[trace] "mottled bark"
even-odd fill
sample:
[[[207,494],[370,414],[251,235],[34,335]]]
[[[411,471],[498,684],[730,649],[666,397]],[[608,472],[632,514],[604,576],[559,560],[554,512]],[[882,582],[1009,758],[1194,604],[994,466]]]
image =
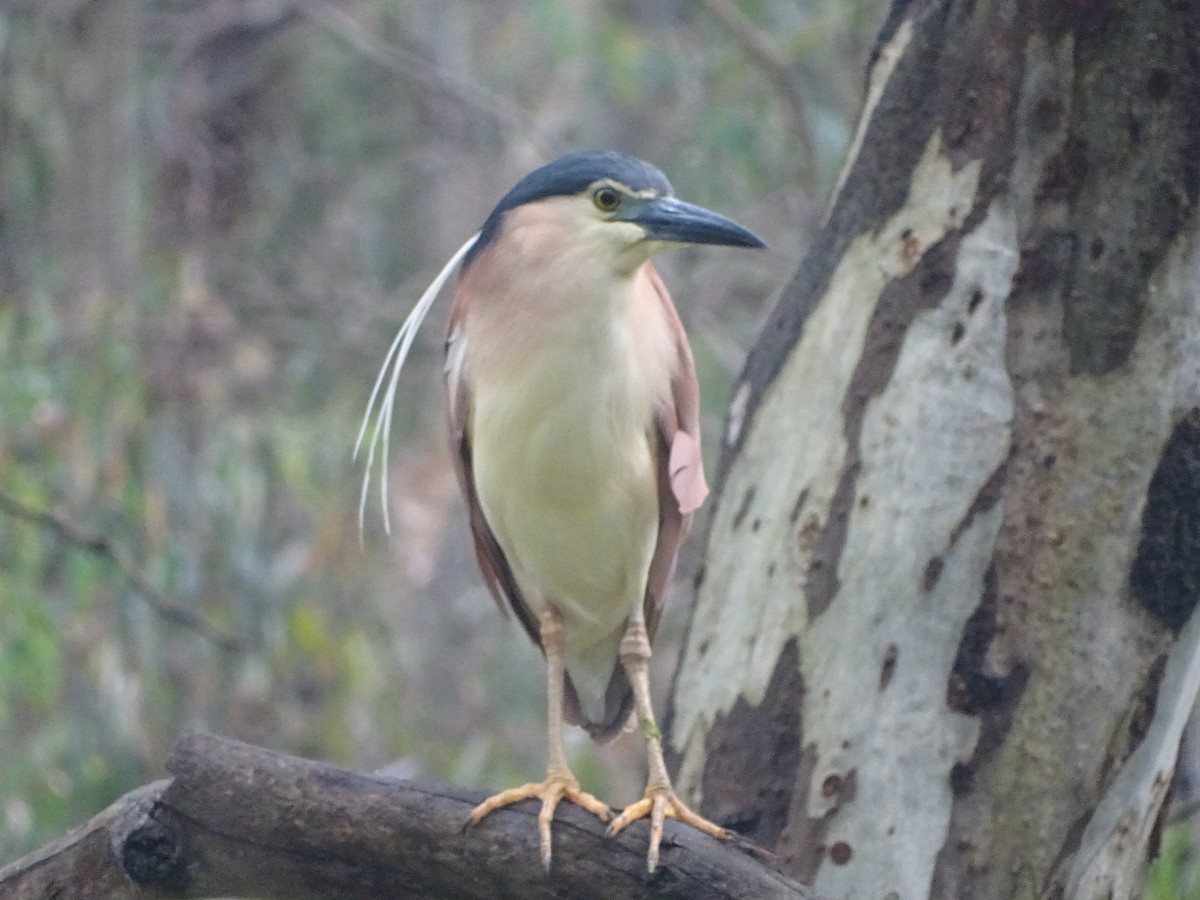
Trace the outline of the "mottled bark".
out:
[[[1200,575],[1200,5],[1182,0],[964,3],[918,0],[894,4],[873,60],[862,122],[826,225],[759,339],[734,397],[705,569],[675,689],[669,734],[683,787],[706,813],[774,847],[796,874],[830,897],[1128,897],[1134,892],[1175,764],[1180,734],[1200,684],[1200,624],[1193,615]]]

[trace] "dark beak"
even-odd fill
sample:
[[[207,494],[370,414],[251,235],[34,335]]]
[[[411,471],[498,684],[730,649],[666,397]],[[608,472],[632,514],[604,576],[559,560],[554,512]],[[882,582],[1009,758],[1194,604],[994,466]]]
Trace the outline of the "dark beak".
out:
[[[751,232],[730,219],[701,207],[670,197],[659,197],[644,202],[634,210],[628,220],[645,229],[648,238],[653,240],[685,244],[705,244],[757,248],[765,247],[764,242]]]

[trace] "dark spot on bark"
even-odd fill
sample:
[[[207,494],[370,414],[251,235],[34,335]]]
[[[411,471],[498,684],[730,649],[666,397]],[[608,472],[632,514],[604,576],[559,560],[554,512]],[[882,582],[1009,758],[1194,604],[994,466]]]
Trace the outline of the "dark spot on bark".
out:
[[[741,696],[727,714],[717,718],[705,738],[705,763],[702,778],[703,814],[765,847],[774,847],[788,822],[794,791],[806,796],[807,782],[801,783],[802,731],[801,711],[805,689],[799,666],[799,650],[795,638],[784,645],[760,706],[752,706]]]
[[[821,791],[823,796],[830,798],[837,796],[841,793],[842,787],[842,777],[835,773],[826,777],[823,782]]]
[[[1129,142],[1135,146],[1141,142],[1142,136],[1142,124],[1136,114],[1130,113],[1127,118],[1126,128],[1129,140]]]
[[[733,530],[736,530],[747,515],[756,493],[756,487],[752,485],[746,491],[738,508],[733,517],[731,524]]]
[[[1089,147],[1087,141],[1077,135],[1071,135],[1065,140],[1062,149],[1047,161],[1035,194],[1035,199],[1038,203],[1053,202],[1071,202],[1075,200],[1086,181],[1089,171]]]
[[[970,89],[962,93],[961,102],[953,107],[945,125],[945,134],[948,147],[953,148],[961,148],[970,138],[975,130],[978,115],[979,101],[979,95],[975,90]]]
[[[1077,236],[1070,230],[1043,228],[1031,233],[1030,239],[1022,245],[1018,267],[1013,277],[1012,292],[1014,304],[1033,301],[1047,303],[1055,299],[1070,277],[1076,253]]]
[[[841,795],[841,800],[847,802],[854,800],[857,795],[857,769],[851,768],[846,774],[843,780]]]
[[[130,832],[121,844],[120,851],[122,868],[135,884],[182,894],[187,885],[186,867],[178,835],[162,823],[151,819]]]
[[[1176,632],[1190,619],[1200,595],[1200,409],[1192,409],[1175,427],[1166,444],[1150,483],[1142,519],[1139,546],[1130,573],[1130,583],[1134,596],[1147,610]]]
[[[952,767],[950,772],[949,781],[952,794],[956,797],[961,797],[969,793],[974,787],[975,774],[974,770],[968,763],[956,762]]]
[[[811,515],[805,521],[798,531],[797,538],[797,544],[799,551],[803,554],[808,554],[815,548],[821,532],[820,523],[816,515]]]
[[[925,568],[922,581],[922,586],[926,593],[930,592],[935,586],[944,568],[944,559],[940,556],[933,556],[929,560]]]
[[[802,751],[791,807],[786,812],[788,825],[781,831],[779,841],[773,848],[783,862],[783,869],[803,882],[811,883],[826,855],[825,838],[832,816],[836,814],[836,805],[825,814],[814,818],[808,816],[808,792],[819,763],[815,744],[809,744]]]
[[[801,530],[801,547],[810,546],[813,552],[807,575],[806,592],[808,603],[808,614],[811,620],[824,612],[840,588],[840,581],[837,574],[837,565],[844,545],[848,522],[848,514],[856,476],[860,467],[856,461],[845,466],[831,502],[829,518],[822,529],[814,517],[810,518],[807,526]]]
[[[704,656],[709,648],[710,643],[707,639],[704,640],[698,645],[697,652],[699,656]]]
[[[983,301],[985,296],[983,290],[976,288],[969,299],[967,309],[968,314],[974,314]]]
[[[935,301],[946,294],[950,289],[953,283],[953,271],[935,266],[923,270],[920,277],[919,285],[921,293],[931,300]]]
[[[1169,814],[1176,805],[1171,802],[1165,802],[1160,805],[1153,824],[1151,830],[1147,844],[1147,859],[1156,859],[1160,856],[1163,830],[1166,826]]]
[[[1064,108],[1061,100],[1053,95],[1046,94],[1040,97],[1034,106],[1032,114],[1032,121],[1035,128],[1044,133],[1051,133],[1057,131],[1062,122]]]
[[[1152,69],[1147,81],[1147,91],[1151,99],[1155,101],[1160,101],[1165,99],[1171,88],[1171,77],[1170,73],[1161,68],[1157,68]]]
[[[886,649],[880,672],[879,687],[880,692],[886,689],[890,683],[894,675],[898,659],[898,649],[896,644],[892,643]]]
[[[1010,457],[1001,462],[988,477],[980,488],[963,518],[955,527],[950,536],[949,546],[953,547],[964,532],[973,522],[976,516],[986,512],[995,506],[1003,496],[1008,479],[1009,461],[1012,451],[1010,447]]]
[[[1130,720],[1128,732],[1128,742],[1121,760],[1116,761],[1118,766],[1138,748],[1144,739],[1155,716],[1158,696],[1167,661],[1166,653],[1159,655],[1151,665],[1143,683],[1134,697],[1134,707]]]
[[[953,327],[951,335],[951,342],[952,346],[957,345],[963,337],[965,333],[965,327],[962,322],[956,322]]]
[[[956,784],[969,790],[979,766],[1001,746],[1012,724],[1014,716],[1029,679],[1029,670],[1023,662],[1009,662],[1007,671],[994,671],[988,664],[987,654],[992,642],[1002,631],[999,606],[997,573],[993,564],[985,573],[982,601],[966,622],[947,687],[947,705],[957,712],[980,717],[980,733],[971,759],[959,764],[960,770],[951,772],[952,788]]]
[[[1100,237],[1095,237],[1091,242],[1089,249],[1091,259],[1097,260],[1104,254],[1105,248],[1105,241]]]
[[[852,848],[846,841],[838,841],[829,848],[829,857],[832,862],[837,865],[845,865],[851,860],[853,853]]]
[[[806,502],[809,495],[809,489],[805,488],[800,492],[792,509],[789,518],[790,523],[794,525],[798,520],[801,512]]]
[[[1046,453],[1041,460],[1043,468],[1049,469],[1053,468],[1057,461],[1057,456],[1053,453]]]
[[[996,705],[1004,693],[1004,678],[989,672],[986,658],[989,647],[999,631],[997,598],[998,580],[995,569],[992,565],[985,574],[982,600],[965,624],[953,666],[947,693],[947,702],[951,709],[967,715],[977,715],[983,709]]]
[[[751,525],[751,529],[752,533],[756,533],[760,530],[762,522],[761,518],[756,517],[753,521]]]
[[[776,562],[771,562],[768,567],[766,572],[768,579],[773,578],[776,572]]]
[[[1051,44],[1055,43],[1065,34],[1074,34],[1094,32],[1098,29],[1109,25],[1116,16],[1115,4],[1108,0],[1075,0],[1068,4],[1048,4],[1039,10],[1036,23],[1045,33],[1047,39]]]

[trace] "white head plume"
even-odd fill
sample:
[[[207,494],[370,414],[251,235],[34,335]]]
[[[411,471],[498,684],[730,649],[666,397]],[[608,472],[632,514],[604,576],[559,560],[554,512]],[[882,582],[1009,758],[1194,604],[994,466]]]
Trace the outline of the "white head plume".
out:
[[[388,511],[388,456],[391,424],[399,375],[422,322],[456,267],[475,244],[479,237],[477,232],[451,257],[420,298],[399,329],[386,354],[368,401],[352,454],[356,460],[373,417],[375,422],[368,448],[358,511],[359,534],[363,531],[366,500],[377,447],[382,443],[380,495],[385,530],[390,536],[390,521]],[[386,391],[380,397],[380,392],[390,368],[391,374]]]

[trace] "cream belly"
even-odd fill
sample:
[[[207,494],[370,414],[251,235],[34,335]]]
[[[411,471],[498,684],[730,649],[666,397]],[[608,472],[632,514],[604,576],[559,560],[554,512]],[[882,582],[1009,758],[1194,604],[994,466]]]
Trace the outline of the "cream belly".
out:
[[[584,347],[573,341],[548,342],[526,354],[520,366],[474,379],[472,406],[473,469],[481,507],[527,601],[535,612],[551,603],[563,616],[566,642],[566,665],[588,719],[602,718],[605,688],[617,659],[617,648],[626,620],[643,598],[658,525],[656,462],[651,443],[655,401],[638,366],[625,364],[626,346],[619,333],[596,337],[593,331]]]

